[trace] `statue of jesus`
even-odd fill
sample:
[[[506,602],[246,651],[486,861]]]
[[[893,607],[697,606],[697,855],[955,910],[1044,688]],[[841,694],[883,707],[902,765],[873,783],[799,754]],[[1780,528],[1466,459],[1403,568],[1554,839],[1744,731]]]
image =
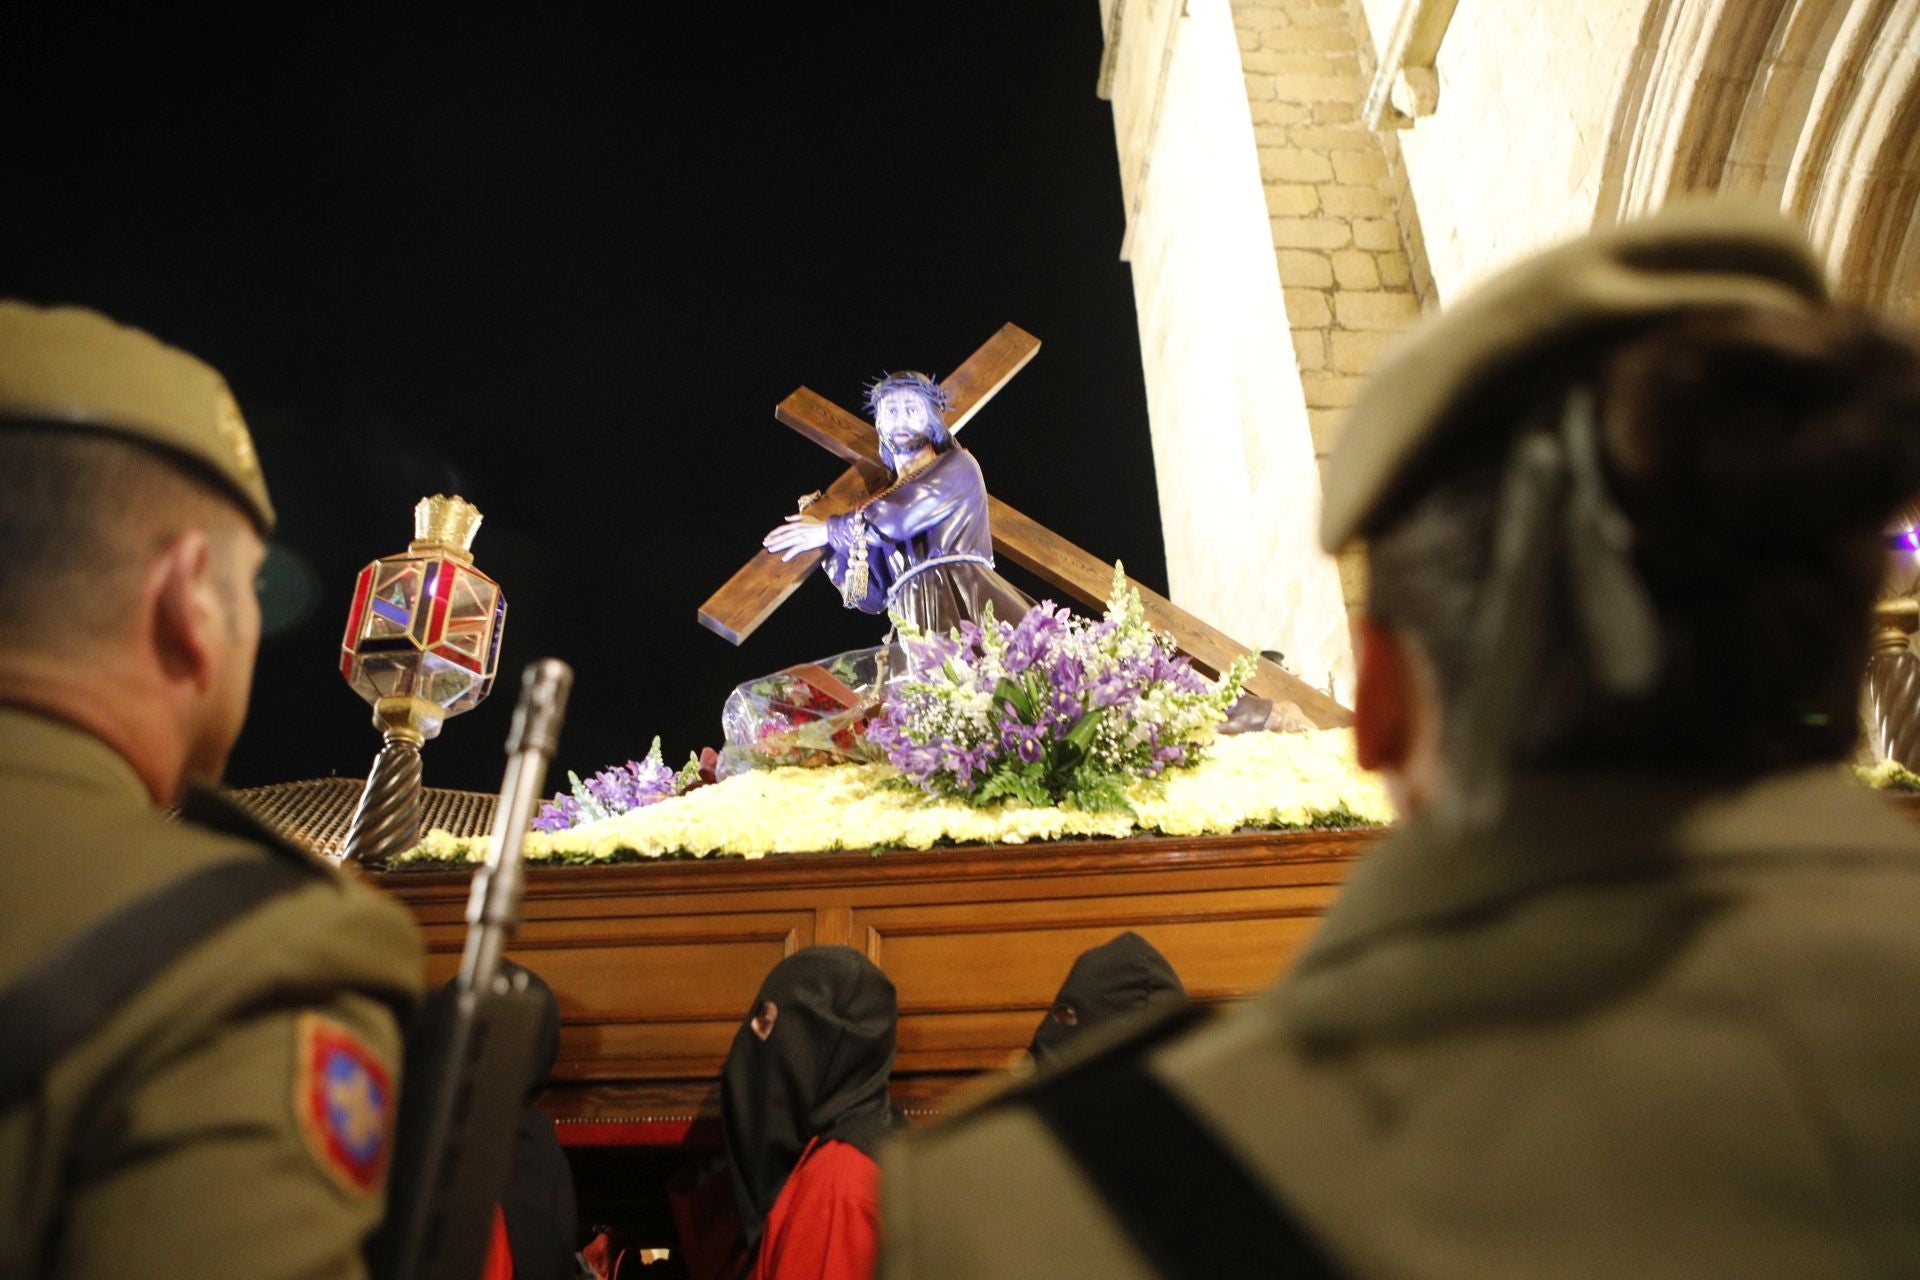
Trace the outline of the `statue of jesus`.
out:
[[[887,374],[867,389],[866,406],[874,420],[880,452],[894,476],[893,484],[852,511],[822,519],[801,511],[765,535],[763,547],[787,560],[817,547],[826,551],[823,565],[846,605],[870,613],[893,612],[923,630],[941,634],[966,620],[978,620],[989,602],[999,620],[1016,622],[1032,604],[1030,598],[995,573],[985,485],[978,462],[955,442],[942,415],[949,409],[946,391],[927,375],[911,370]]]

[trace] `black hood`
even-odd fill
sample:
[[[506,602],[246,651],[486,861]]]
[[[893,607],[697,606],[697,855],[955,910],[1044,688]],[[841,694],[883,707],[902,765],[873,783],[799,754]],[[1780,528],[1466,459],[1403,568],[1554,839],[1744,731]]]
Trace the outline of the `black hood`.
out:
[[[1187,993],[1177,973],[1161,953],[1137,933],[1128,931],[1078,956],[1047,1015],[1041,1021],[1028,1048],[1038,1066],[1054,1063],[1062,1046],[1078,1032],[1138,1012],[1184,1001]]]
[[[721,1101],[725,1136],[741,1225],[749,1252],[757,1245],[766,1217],[807,1143],[815,1138],[844,1141],[873,1156],[885,1135],[905,1122],[890,1100],[889,1085],[896,1044],[897,998],[891,981],[862,954],[848,947],[808,947],[783,960],[768,974],[734,1038],[722,1075]],[[765,1038],[755,1030],[755,1018],[770,1003],[776,1012]]]

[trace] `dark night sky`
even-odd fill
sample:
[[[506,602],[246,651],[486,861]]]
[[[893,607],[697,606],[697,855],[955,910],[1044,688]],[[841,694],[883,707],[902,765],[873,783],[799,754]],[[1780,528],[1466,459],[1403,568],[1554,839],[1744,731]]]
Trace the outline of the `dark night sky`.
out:
[[[739,650],[699,627],[694,611],[804,492],[827,484],[840,464],[772,420],[771,406],[802,382],[852,409],[865,381],[889,366],[946,373],[1007,319],[1043,338],[1042,353],[966,432],[995,492],[1154,586],[1166,585],[1109,106],[1094,95],[1101,35],[1094,0],[967,5],[638,5],[430,22],[258,15],[241,27],[69,5],[12,5],[0,10],[0,118],[7,120],[0,202],[0,293],[97,307],[198,354],[226,373],[252,425],[283,520],[262,602],[270,615],[249,726],[229,770],[236,785],[365,771],[378,742],[364,707],[336,674],[338,635],[359,565],[405,547],[416,497],[456,489],[486,512],[475,556],[511,601],[499,689],[426,749],[429,783],[493,790],[520,666],[548,653],[573,662],[578,682],[559,763],[583,772],[639,754],[657,732],[673,765],[719,737],[718,710],[733,684],[769,669],[877,640],[884,622],[844,611],[823,579],[810,582]]]

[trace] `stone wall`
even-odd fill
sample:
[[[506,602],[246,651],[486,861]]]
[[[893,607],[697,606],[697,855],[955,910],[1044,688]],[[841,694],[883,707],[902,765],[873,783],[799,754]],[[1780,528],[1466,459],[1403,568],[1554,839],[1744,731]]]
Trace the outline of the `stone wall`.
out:
[[[1113,103],[1148,390],[1174,598],[1249,643],[1280,649],[1315,684],[1352,670],[1337,600],[1358,601],[1363,585],[1351,562],[1329,604],[1328,566],[1310,537],[1320,470],[1364,378],[1385,346],[1419,315],[1536,248],[1693,191],[1736,191],[1779,203],[1826,253],[1843,297],[1920,317],[1920,0],[1165,0],[1100,0],[1108,40],[1100,82]],[[1365,107],[1379,64],[1418,66],[1405,118],[1368,128]],[[1425,41],[1432,65],[1400,62],[1414,31]]]
[[[1538,0],[1460,0],[1438,52],[1438,110],[1397,134],[1438,295],[1444,301],[1494,269],[1546,243],[1590,229],[1600,193],[1617,100],[1644,57],[1639,37],[1648,0],[1597,0],[1591,3],[1542,3]],[[1361,0],[1358,15],[1375,41],[1374,57],[1408,0]]]
[[[1348,310],[1349,330],[1335,316],[1334,253],[1343,250],[1342,272],[1367,272],[1375,287],[1357,292],[1384,299],[1375,251],[1358,247],[1350,228],[1340,244],[1307,251],[1329,278],[1285,294],[1272,238],[1274,221],[1241,72],[1241,50],[1228,0],[1106,0],[1108,47],[1103,79],[1112,101],[1129,223],[1122,251],[1132,267],[1172,599],[1250,647],[1279,650],[1294,672],[1346,702],[1352,697],[1352,656],[1338,570],[1316,547],[1319,492],[1315,431],[1351,388],[1330,340],[1336,332],[1368,336],[1368,302]],[[1318,201],[1320,189],[1375,196],[1354,222],[1393,226],[1379,217],[1372,167],[1363,174],[1343,159],[1350,183],[1326,159],[1324,179],[1298,183]],[[1319,353],[1310,371],[1295,362],[1296,338]],[[1325,310],[1294,318],[1293,305]]]
[[[1323,467],[1361,385],[1385,346],[1420,315],[1426,267],[1410,258],[1381,141],[1359,121],[1368,64],[1344,0],[1233,0],[1233,19],[1269,218],[1270,236],[1281,281],[1317,459]],[[1351,606],[1364,591],[1357,554],[1342,558],[1343,594]]]

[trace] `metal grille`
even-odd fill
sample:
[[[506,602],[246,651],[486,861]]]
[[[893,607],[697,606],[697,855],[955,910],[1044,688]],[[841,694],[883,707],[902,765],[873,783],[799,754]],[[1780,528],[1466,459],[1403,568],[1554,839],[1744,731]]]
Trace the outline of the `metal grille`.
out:
[[[287,839],[331,860],[340,859],[355,808],[365,785],[364,779],[335,777],[275,784],[226,792],[227,797]],[[438,827],[462,837],[488,834],[498,798],[494,794],[428,787],[422,789],[422,832]]]

